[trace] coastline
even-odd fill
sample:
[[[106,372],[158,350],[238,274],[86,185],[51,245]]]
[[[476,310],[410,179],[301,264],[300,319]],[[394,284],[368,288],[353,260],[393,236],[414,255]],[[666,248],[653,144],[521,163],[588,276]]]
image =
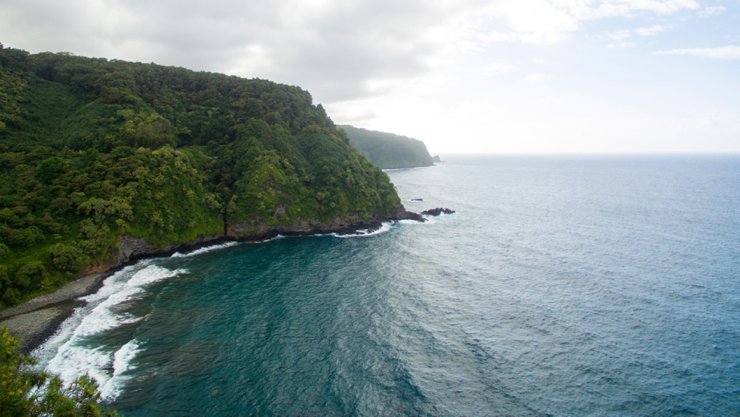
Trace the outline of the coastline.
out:
[[[21,352],[28,354],[42,344],[53,335],[64,321],[71,316],[76,308],[86,304],[78,298],[92,294],[98,291],[106,278],[123,268],[144,259],[170,256],[177,252],[188,252],[202,248],[229,242],[260,242],[271,239],[279,235],[288,236],[304,236],[321,235],[329,233],[353,234],[363,230],[373,231],[379,229],[383,222],[378,220],[334,227],[288,227],[270,228],[259,233],[244,235],[237,237],[227,235],[200,237],[188,243],[168,246],[164,248],[138,248],[128,253],[119,252],[116,262],[93,269],[96,273],[86,274],[66,284],[52,293],[39,296],[16,306],[0,311],[0,327],[7,327],[10,333],[21,341]],[[407,219],[422,221],[418,214],[404,211],[384,221],[395,221]]]
[[[52,293],[39,296],[19,305],[0,311],[0,326],[7,327],[10,333],[21,341],[21,352],[28,353],[39,346],[47,339],[55,333],[57,329],[73,312],[75,308],[84,305],[84,301],[76,300],[80,297],[96,292],[102,285],[103,280],[114,272],[86,275],[68,283]]]

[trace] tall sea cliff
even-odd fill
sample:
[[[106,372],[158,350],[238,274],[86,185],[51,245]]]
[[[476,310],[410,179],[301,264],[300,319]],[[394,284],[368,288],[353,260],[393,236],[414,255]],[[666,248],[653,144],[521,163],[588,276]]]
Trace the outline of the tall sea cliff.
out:
[[[170,251],[179,246],[226,239],[251,239],[278,233],[308,233],[364,227],[404,215],[404,209],[389,178],[352,148],[344,132],[337,129],[320,104],[314,106],[311,95],[302,89],[258,79],[249,79],[164,66],[76,56],[64,53],[30,54],[21,50],[0,48],[0,307],[12,305],[37,294],[48,292],[85,272],[104,271],[131,258]]]

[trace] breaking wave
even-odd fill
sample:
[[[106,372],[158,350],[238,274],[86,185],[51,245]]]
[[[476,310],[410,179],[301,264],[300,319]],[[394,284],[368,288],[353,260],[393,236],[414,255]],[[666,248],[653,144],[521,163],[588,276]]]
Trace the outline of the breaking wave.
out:
[[[98,292],[81,298],[88,303],[77,310],[64,322],[56,333],[32,354],[39,359],[39,365],[60,377],[65,384],[69,384],[82,375],[86,374],[95,379],[100,388],[101,397],[106,400],[112,400],[117,396],[126,380],[126,373],[132,366],[132,362],[139,350],[139,342],[134,338],[119,346],[102,345],[89,342],[91,337],[125,325],[136,323],[143,319],[125,311],[126,302],[135,299],[143,293],[148,285],[178,276],[187,272],[183,269],[172,270],[156,265],[151,264],[152,260],[146,260],[120,270],[106,279]]]
[[[170,256],[174,258],[189,257],[194,256],[226,248],[235,246],[239,244],[239,242],[231,241],[233,242],[227,242],[222,244],[212,245],[197,249],[186,253],[176,252]]]
[[[385,233],[391,230],[392,226],[391,222],[383,222],[380,228],[372,230],[373,229],[360,229],[353,233],[346,234],[336,233],[332,233],[329,235],[339,238],[369,237]]]

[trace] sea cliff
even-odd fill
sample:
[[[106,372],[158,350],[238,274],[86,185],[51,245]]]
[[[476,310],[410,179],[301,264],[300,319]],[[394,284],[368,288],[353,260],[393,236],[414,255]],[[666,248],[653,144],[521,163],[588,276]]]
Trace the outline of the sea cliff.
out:
[[[293,86],[179,68],[54,53],[30,54],[19,49],[0,49],[0,191],[0,309],[52,292],[81,275],[105,272],[140,257],[164,255],[188,246],[208,244],[224,240],[257,240],[277,234],[307,234],[375,227],[381,222],[401,218],[404,209],[388,176],[358,153],[308,92]]]
[[[376,131],[345,125],[337,126],[346,133],[352,146],[365,156],[374,164],[383,169],[409,168],[431,166],[436,162],[430,155],[424,143],[417,139],[385,132]]]

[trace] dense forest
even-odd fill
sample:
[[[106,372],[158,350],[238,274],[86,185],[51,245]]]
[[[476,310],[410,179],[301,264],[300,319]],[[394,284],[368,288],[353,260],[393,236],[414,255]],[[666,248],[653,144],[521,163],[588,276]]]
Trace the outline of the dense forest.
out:
[[[384,169],[432,166],[434,161],[423,142],[419,140],[390,133],[369,130],[341,124],[339,128],[345,131],[351,144],[374,164]]]
[[[56,288],[85,271],[100,270],[114,262],[123,235],[142,239],[153,247],[181,244],[206,236],[246,237],[270,230],[299,230],[366,223],[391,217],[403,208],[388,177],[352,148],[344,132],[337,129],[320,105],[313,105],[311,95],[302,89],[258,79],[249,79],[164,66],[76,56],[63,53],[30,54],[19,49],[0,49],[0,280],[0,309]]]

